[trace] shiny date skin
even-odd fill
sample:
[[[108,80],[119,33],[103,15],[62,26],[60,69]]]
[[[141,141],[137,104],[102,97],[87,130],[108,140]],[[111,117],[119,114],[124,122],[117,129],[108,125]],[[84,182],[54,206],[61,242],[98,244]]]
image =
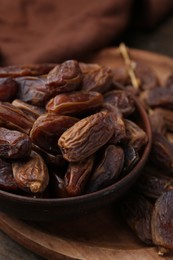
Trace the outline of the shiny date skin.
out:
[[[120,174],[124,164],[124,153],[122,148],[117,146],[112,145],[108,145],[97,157],[98,164],[95,167],[87,185],[86,192],[88,193],[97,191],[110,185],[116,182]]]
[[[94,156],[90,156],[92,157],[87,158],[82,161],[78,162],[73,162],[69,163],[69,166],[66,173],[64,177],[66,191],[69,196],[77,196],[82,194],[84,190],[86,184],[91,174],[94,162]]]
[[[48,113],[41,115],[34,123],[32,128],[30,132],[30,137],[33,143],[45,150],[51,153],[55,154],[59,153],[59,149],[57,143],[59,138],[63,133],[65,131],[72,126],[77,122],[78,122],[78,119],[73,117],[67,116],[59,115]]]
[[[25,134],[18,131],[11,130],[5,129],[7,128],[0,127],[0,157],[11,159],[21,159],[29,156],[31,152],[31,141],[29,137]]]
[[[29,134],[30,130],[31,129],[33,124],[33,120],[27,116],[19,109],[13,105],[7,102],[0,102],[0,126],[3,127],[13,130],[17,130],[23,132],[27,134]]]
[[[68,115],[79,115],[87,113],[92,112],[97,109],[100,108],[103,102],[103,97],[100,93],[96,92],[77,91],[75,92],[63,94],[60,94],[51,99],[46,106],[47,111],[49,112],[53,112],[57,114]]]
[[[81,70],[77,61],[73,60],[67,60],[61,64],[56,66],[48,73],[47,77],[46,86],[48,86],[50,92],[54,92],[55,95],[66,92],[70,92],[79,89],[82,81],[82,74]]]

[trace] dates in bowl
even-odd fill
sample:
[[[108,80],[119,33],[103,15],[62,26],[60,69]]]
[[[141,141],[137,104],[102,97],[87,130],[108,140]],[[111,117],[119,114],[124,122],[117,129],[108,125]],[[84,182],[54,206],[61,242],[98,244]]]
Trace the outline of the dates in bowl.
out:
[[[149,121],[145,111],[140,103],[130,92],[122,90],[113,80],[113,73],[110,68],[93,64],[80,63],[74,60],[69,60],[57,65],[51,64],[0,68],[0,194],[1,210],[9,214],[20,218],[38,221],[43,220],[48,221],[52,220],[65,219],[94,211],[121,197],[136,180],[147,159],[151,144],[151,131]]]

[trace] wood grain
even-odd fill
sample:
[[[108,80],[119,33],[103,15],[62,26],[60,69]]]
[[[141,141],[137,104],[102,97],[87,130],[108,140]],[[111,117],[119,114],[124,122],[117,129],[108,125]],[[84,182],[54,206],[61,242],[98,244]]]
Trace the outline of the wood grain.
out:
[[[156,248],[146,246],[137,239],[122,220],[119,213],[118,204],[115,204],[108,208],[105,208],[95,213],[72,220],[64,222],[36,223],[28,222],[13,218],[2,213],[0,213],[0,229],[20,244],[43,257],[50,259],[69,259],[102,260],[111,260],[115,259],[122,260],[146,260],[169,259],[173,259],[173,257],[165,257],[160,258],[157,254]],[[138,60],[146,62],[156,71],[162,85],[166,79],[173,71],[173,59],[160,55],[138,50],[130,49],[130,55],[134,60]],[[122,59],[118,50],[113,48],[104,50],[90,59],[86,62],[95,62],[101,64],[108,65],[115,68],[123,63]]]

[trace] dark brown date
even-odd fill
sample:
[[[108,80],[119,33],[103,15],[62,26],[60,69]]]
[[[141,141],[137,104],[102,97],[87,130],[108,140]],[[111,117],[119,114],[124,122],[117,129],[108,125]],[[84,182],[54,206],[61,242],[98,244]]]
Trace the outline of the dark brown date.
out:
[[[147,143],[148,139],[146,134],[143,130],[143,129],[138,126],[137,124],[130,120],[124,119],[126,131],[126,138],[128,145],[133,147],[137,152]]]
[[[47,76],[47,80],[46,85],[49,86],[49,90],[55,94],[53,95],[61,94],[59,93],[70,92],[79,89],[80,86],[82,81],[82,74],[81,70],[77,61],[73,60],[68,60],[59,65],[55,66],[48,74]]]
[[[159,252],[158,250],[159,255],[163,255],[168,252],[173,250],[173,235],[172,237],[173,231],[173,223],[172,219],[173,213],[173,206],[172,208],[173,200],[173,190],[170,191],[166,192],[165,192],[159,197],[154,206],[151,223],[152,232],[152,236],[154,244],[158,246]]]
[[[58,144],[62,152],[64,158],[69,161],[80,161],[88,157],[96,152],[100,148],[107,143],[114,133],[115,131],[114,119],[114,115],[109,112],[104,111],[92,115],[85,118],[81,120],[75,124],[62,134],[59,139]]]
[[[158,109],[155,109],[160,117],[164,117],[163,118],[165,125],[165,126],[168,131],[172,131],[173,133],[173,111],[171,110],[160,108],[156,108]]]
[[[139,239],[149,245],[153,244],[152,240],[151,227],[151,219],[152,215],[153,207],[152,203],[143,196],[137,193],[131,193],[133,194],[128,194],[123,200],[121,204],[121,208],[122,214],[125,220],[134,233],[136,234]]]
[[[135,109],[134,100],[129,92],[127,92],[120,90],[112,90],[114,91],[107,92],[104,96],[104,101],[105,103],[109,103],[114,106],[118,108],[124,116],[126,116],[134,112]]]
[[[62,198],[69,197],[69,195],[67,193],[65,185],[65,181],[63,176],[60,171],[59,173],[56,169],[56,171],[51,171],[50,174],[50,186],[51,196],[57,198]]]
[[[62,133],[79,121],[76,118],[67,116],[52,114],[47,113],[40,116],[34,123],[30,133],[30,136],[33,143],[51,153],[56,154],[59,152],[59,148],[57,144],[59,138],[62,134]]]
[[[66,163],[66,161],[63,157],[61,153],[57,154],[52,154],[48,152],[40,147],[32,143],[32,149],[40,155],[41,155],[41,156],[45,161],[48,165],[50,165],[55,166],[59,168],[63,167]]]
[[[151,89],[152,89],[158,86],[159,84],[158,79],[155,73],[152,69],[152,68],[147,65],[146,63],[141,62],[137,61],[139,62],[135,62],[135,66],[136,64],[134,71],[136,76],[140,81],[140,86],[142,90]]]
[[[33,124],[33,120],[27,116],[19,109],[13,105],[9,103],[5,102],[4,103],[0,102],[0,126],[11,129],[12,130],[17,130],[23,132],[27,134],[30,132],[30,128],[31,129]]]
[[[27,76],[29,77],[24,77],[18,78],[16,79],[19,84],[18,99],[36,106],[44,106],[47,102],[52,96],[52,94],[48,88],[45,84],[46,80],[47,79],[43,77],[41,78],[35,77],[31,77]]]
[[[112,145],[108,145],[102,152],[97,160],[99,160],[99,162],[95,169],[94,169],[90,179],[87,185],[86,191],[87,193],[94,192],[101,189],[106,187],[114,183],[115,183],[119,176],[123,167],[124,161],[124,153],[122,148],[117,146]]]
[[[102,106],[103,101],[103,97],[100,93],[96,92],[77,91],[72,93],[60,94],[58,95],[49,101],[46,107],[47,111],[57,113],[55,114],[70,115],[79,115],[91,112],[98,108]]]
[[[166,130],[166,126],[164,118],[162,114],[163,113],[160,113],[159,109],[153,109],[155,110],[151,110],[153,111],[149,113],[149,118],[151,126],[152,132],[157,132],[163,135],[165,135],[167,128]]]
[[[16,99],[12,102],[12,106],[13,105],[21,110],[30,118],[35,121],[39,116],[45,112],[45,109],[44,108],[32,105],[29,104],[18,99]]]
[[[14,191],[18,189],[17,185],[13,176],[12,167],[12,166],[11,162],[5,160],[1,158],[0,159],[0,188],[3,190],[10,191]]]
[[[153,134],[152,143],[151,154],[150,152],[151,159],[150,159],[155,165],[160,167],[170,172],[172,172],[173,170],[173,145],[162,135],[156,132],[154,133]]]
[[[173,109],[173,98],[172,100],[173,92],[173,86],[171,87],[158,87],[153,89],[147,90],[142,93],[141,98],[149,107],[153,108],[160,107],[169,109]]]
[[[41,193],[45,190],[48,185],[49,181],[49,176],[47,167],[41,156],[37,154],[38,153],[32,151],[31,155],[27,160],[14,162],[12,163],[13,175],[18,187],[23,190],[30,193]]]
[[[0,101],[5,101],[9,102],[13,100],[17,94],[18,88],[18,84],[14,79],[10,78],[0,78]]]
[[[77,196],[82,194],[84,190],[86,183],[87,182],[89,178],[93,167],[94,161],[94,157],[90,157],[83,160],[84,161],[77,162],[73,162],[69,163],[69,166],[65,175],[65,185],[67,193],[70,196]]]
[[[86,91],[94,91],[102,93],[104,93],[110,89],[111,88],[112,80],[112,70],[109,68],[104,66],[100,66],[96,64],[90,64],[80,63],[80,67],[82,71],[83,75],[83,80],[82,89]]]
[[[30,76],[34,76],[46,74],[56,65],[54,64],[27,64],[29,65],[15,66],[16,65],[4,67],[0,67],[0,77],[17,77]]]
[[[125,144],[123,148],[124,150],[125,159],[124,160],[124,165],[123,174],[125,174],[129,172],[136,164],[139,160],[140,159],[139,154],[134,148],[133,146],[129,146]]]
[[[0,127],[0,157],[11,159],[19,159],[24,158],[29,156],[31,151],[31,142],[29,137],[25,134],[18,131],[10,130]]]
[[[173,144],[173,132],[171,132],[167,131],[165,135],[166,139],[172,144]]]
[[[154,199],[154,200],[160,197],[165,191],[172,190],[173,188],[173,179],[172,177],[165,174],[164,171],[160,171],[157,169],[153,167],[147,168],[149,167],[145,167],[142,171],[142,175],[141,176],[138,180],[135,185],[135,188],[141,193],[149,198]]]

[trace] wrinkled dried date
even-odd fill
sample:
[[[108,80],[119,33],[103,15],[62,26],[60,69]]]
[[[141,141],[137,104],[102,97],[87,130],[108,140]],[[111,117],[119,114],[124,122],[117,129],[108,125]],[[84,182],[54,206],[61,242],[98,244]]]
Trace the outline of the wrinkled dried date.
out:
[[[115,130],[114,122],[114,118],[113,114],[109,112],[103,111],[90,116],[85,118],[81,120],[75,124],[61,135],[59,139],[58,144],[60,148],[65,159],[69,161],[79,161],[84,159],[95,153],[98,149],[108,142],[108,141],[112,136]]]
[[[19,159],[24,158],[29,156],[31,151],[31,142],[29,137],[25,134],[18,131],[9,130],[5,128],[0,127],[0,157],[11,159]]]
[[[78,62],[74,60],[69,60],[64,62],[60,65],[55,66],[48,74],[47,76],[47,80],[46,85],[49,86],[49,91],[54,93],[56,95],[65,92],[70,92],[79,89],[80,86],[82,81],[82,73],[79,66]]]
[[[102,152],[98,159],[99,159],[99,163],[98,164],[94,170],[88,183],[86,191],[87,193],[94,192],[101,189],[106,187],[114,183],[115,183],[119,176],[123,167],[124,161],[124,153],[122,148],[117,146],[112,145],[108,145]]]
[[[70,196],[74,196],[81,195],[83,192],[84,191],[85,185],[89,178],[90,177],[94,162],[94,157],[90,157],[83,160],[84,161],[77,162],[73,162],[69,163],[69,166],[65,175],[65,187],[68,195]]]
[[[49,182],[49,176],[47,167],[41,156],[37,154],[38,153],[32,151],[31,156],[25,161],[17,161],[12,163],[13,175],[18,187],[23,190],[30,193],[42,193],[46,188]]]
[[[112,90],[114,91],[107,92],[104,96],[104,102],[107,103],[111,104],[119,109],[124,116],[126,116],[134,112],[135,108],[134,104],[134,100],[131,95],[130,93],[120,90]]]
[[[102,106],[103,101],[103,97],[100,93],[96,92],[77,91],[72,93],[60,94],[58,95],[49,101],[46,107],[47,111],[49,112],[53,112],[57,114],[68,115],[79,115],[91,112],[98,108]]]
[[[47,151],[51,153],[55,153],[55,154],[60,151],[59,150],[57,143],[59,138],[62,134],[65,131],[70,127],[74,125],[79,120],[75,118],[67,116],[52,114],[47,113],[42,115],[35,121],[30,133],[31,141],[32,139],[33,143],[39,146]]]
[[[10,78],[4,78],[6,79],[2,78],[2,80],[0,77],[0,101],[8,101],[6,102],[13,100],[17,94],[18,88],[18,84],[14,79]]]
[[[17,108],[13,105],[9,103],[5,102],[1,102],[0,105],[0,126],[14,130],[18,130],[27,134],[29,133],[31,128],[32,128],[33,122],[30,117],[29,119],[21,110]]]
[[[128,194],[122,202],[121,205],[122,214],[125,220],[129,226],[139,238],[139,239],[147,244],[151,245],[153,244],[152,240],[151,227],[151,221],[153,206],[145,197],[136,193]]]
[[[80,63],[80,67],[83,74],[83,78],[82,89],[86,91],[96,91],[101,93],[105,93],[107,91],[111,88],[112,80],[112,70],[109,68],[104,66],[100,66],[96,64],[90,64]]]

